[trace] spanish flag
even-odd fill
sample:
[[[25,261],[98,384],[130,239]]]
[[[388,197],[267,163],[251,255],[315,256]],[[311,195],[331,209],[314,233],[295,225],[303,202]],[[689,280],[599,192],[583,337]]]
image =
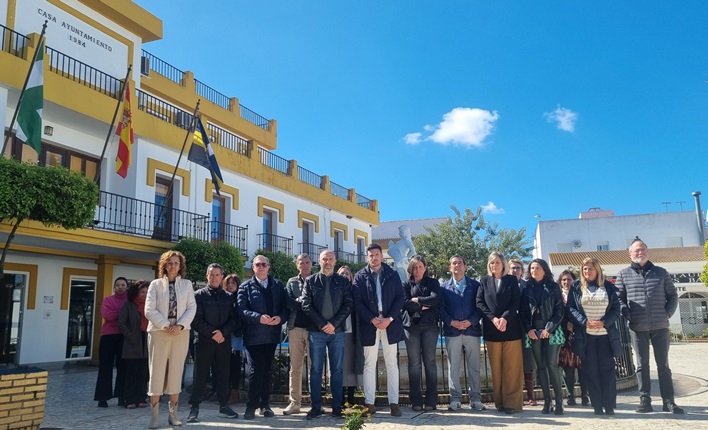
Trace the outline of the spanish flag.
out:
[[[211,174],[212,180],[216,193],[220,196],[220,188],[223,183],[223,178],[210,142],[207,134],[202,123],[201,117],[199,116],[194,133],[193,140],[188,156],[188,160],[207,168]]]
[[[132,117],[130,101],[130,93],[129,82],[126,82],[125,89],[125,96],[123,106],[123,114],[122,119],[117,126],[116,134],[120,136],[120,140],[116,160],[116,173],[122,177],[126,178],[131,160],[131,148],[134,142],[134,138],[132,122]]]

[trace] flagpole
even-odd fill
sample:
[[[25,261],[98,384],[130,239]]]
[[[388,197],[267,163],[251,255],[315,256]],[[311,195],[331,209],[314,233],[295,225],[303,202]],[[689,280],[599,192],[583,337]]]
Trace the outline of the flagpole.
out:
[[[12,129],[16,121],[21,103],[29,81],[31,73],[39,51],[39,47],[42,45],[42,41],[47,27],[48,20],[45,20],[40,34],[39,43],[33,54],[32,59],[30,62],[29,69],[20,94],[17,105],[10,124],[8,129],[8,133],[5,137],[1,152],[0,153],[0,157],[3,157],[5,152],[8,141],[12,133]]]
[[[159,223],[162,214],[166,204],[172,197],[174,185],[174,181],[178,168],[179,163],[186,147],[190,134],[192,134],[195,128],[197,115],[199,110],[200,100],[199,98],[198,100],[193,113],[189,128],[188,129],[177,161],[170,180],[168,190],[164,199],[158,211],[158,215],[155,219],[155,227]]]
[[[124,99],[125,92],[125,88],[127,84],[132,68],[132,64],[128,66],[128,67],[125,79],[121,84],[120,89],[118,100],[110,126],[105,141],[99,161],[98,169],[97,169],[94,180],[100,187],[100,182],[102,166],[103,161],[113,130],[120,106]]]

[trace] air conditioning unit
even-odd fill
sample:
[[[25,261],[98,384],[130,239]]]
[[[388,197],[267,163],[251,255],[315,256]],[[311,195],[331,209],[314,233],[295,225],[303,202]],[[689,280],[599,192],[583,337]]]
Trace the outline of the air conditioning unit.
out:
[[[149,77],[150,73],[150,58],[145,56],[141,56],[141,60],[140,65],[141,75],[148,77]]]
[[[175,125],[187,129],[191,126],[192,115],[186,112],[182,111],[177,111],[174,116],[175,120]]]
[[[582,242],[579,240],[574,240],[572,243],[574,248],[580,248],[582,246]]]

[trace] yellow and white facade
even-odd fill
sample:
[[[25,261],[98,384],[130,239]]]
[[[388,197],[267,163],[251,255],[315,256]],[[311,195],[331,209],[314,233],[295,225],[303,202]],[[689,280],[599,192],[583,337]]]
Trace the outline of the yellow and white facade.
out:
[[[154,279],[158,256],[185,236],[207,241],[228,241],[250,257],[261,247],[294,255],[304,251],[314,254],[324,247],[335,249],[341,259],[359,260],[371,239],[371,227],[379,223],[378,203],[301,166],[298,161],[277,157],[277,122],[247,109],[237,98],[225,96],[184,71],[149,53],[149,42],[162,38],[162,21],[130,0],[0,0],[0,117],[4,119],[5,131],[14,135],[14,130],[8,130],[41,28],[47,20],[44,73],[43,146],[40,154],[13,138],[4,155],[48,165],[60,164],[94,178],[99,170],[101,195],[93,225],[73,231],[45,227],[35,222],[22,223],[9,250],[0,298],[0,321],[0,362],[35,363],[94,358],[101,324],[100,303],[112,290],[112,280],[118,276],[136,279]],[[224,181],[220,196],[215,195],[208,171],[182,157],[176,173],[172,196],[162,205],[198,99],[203,122],[212,141]],[[130,64],[134,66],[129,76],[135,141],[128,176],[124,179],[114,173],[118,139],[111,130],[110,144],[102,160],[101,153],[117,103],[121,83]],[[0,223],[0,248],[4,245],[12,225]],[[188,59],[174,58],[172,63],[186,63]]]

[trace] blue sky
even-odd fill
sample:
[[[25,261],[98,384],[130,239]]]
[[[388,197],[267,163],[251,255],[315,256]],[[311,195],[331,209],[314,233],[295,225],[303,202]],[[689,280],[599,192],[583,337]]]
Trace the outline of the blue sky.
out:
[[[275,152],[370,198],[378,199],[381,221],[451,215],[449,205],[465,208],[487,207],[487,218],[507,228],[535,230],[537,213],[545,220],[572,218],[591,207],[614,209],[617,215],[665,211],[664,201],[673,202],[667,209],[695,210],[691,191],[704,191],[704,208],[708,207],[708,182],[703,171],[708,152],[708,1],[620,1],[409,1],[237,1],[135,0],[164,21],[164,39],[144,45],[146,50],[179,68],[193,71],[197,78],[264,116],[278,120],[278,148]]]

